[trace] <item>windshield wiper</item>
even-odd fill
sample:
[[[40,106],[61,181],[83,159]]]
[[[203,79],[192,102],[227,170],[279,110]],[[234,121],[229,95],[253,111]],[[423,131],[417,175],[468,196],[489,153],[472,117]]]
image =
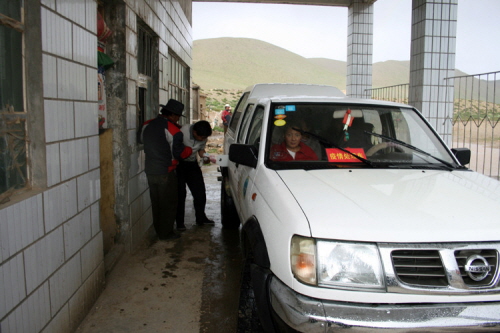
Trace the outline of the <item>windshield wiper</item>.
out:
[[[403,141],[384,135],[371,132],[367,131],[364,131],[364,133],[390,141],[398,144],[412,150],[432,158],[438,161],[453,170],[453,169],[457,169],[462,167],[457,167],[454,165],[446,161],[416,147]]]
[[[301,133],[302,134],[306,134],[315,137],[321,143],[327,146],[339,149],[344,152],[349,154],[361,161],[367,165],[371,166],[369,167],[374,167],[373,163],[370,161],[351,152],[346,149],[339,146],[316,134],[293,127],[292,129],[297,131]]]

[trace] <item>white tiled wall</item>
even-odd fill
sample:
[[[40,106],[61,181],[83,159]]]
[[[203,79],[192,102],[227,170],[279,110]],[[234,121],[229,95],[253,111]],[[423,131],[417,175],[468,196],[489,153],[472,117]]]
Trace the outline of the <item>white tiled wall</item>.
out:
[[[70,298],[80,286],[82,282],[81,275],[80,255],[76,255],[68,261],[49,279],[50,293],[50,305],[51,313],[56,313]]]
[[[45,116],[45,128],[46,142],[52,142],[70,139],[75,137],[74,132],[74,115],[73,102],[69,101],[45,100],[44,106]]]
[[[44,192],[44,208],[45,232],[49,232],[54,229],[60,226],[63,222],[76,215],[77,211],[76,179],[63,183],[51,189]]]
[[[366,4],[359,0],[354,0],[348,10],[348,44],[347,67],[347,84],[346,88],[348,96],[356,98],[362,98],[366,97],[365,90],[372,88],[372,62],[373,28],[373,5]]]
[[[14,255],[28,245],[43,236],[44,232],[43,224],[39,223],[43,220],[42,197],[40,194],[1,210],[0,211],[0,245],[0,257],[3,261]]]
[[[45,54],[43,56],[43,79],[44,97],[49,98],[57,98],[57,73],[56,68],[57,62],[56,57]]]
[[[451,76],[455,66],[455,54],[457,11],[458,0],[438,0],[434,1],[414,1],[412,11],[412,32],[410,82],[410,96],[409,103],[419,109],[442,137],[447,144],[451,144],[451,127],[446,120],[452,117],[453,104],[452,97],[452,89],[453,80],[443,80]]]
[[[61,176],[61,179],[64,181],[74,177],[84,172],[88,171],[88,141],[84,137],[84,139],[65,141],[60,143]]]
[[[46,146],[47,178],[47,186],[50,187],[60,182],[61,181],[60,172],[60,161],[59,142],[54,144],[47,144]]]
[[[102,289],[104,278],[103,244],[100,226],[100,170],[97,101],[97,79],[96,0],[41,0],[41,40],[42,50],[44,137],[32,138],[39,142],[38,147],[45,150],[46,156],[45,166],[47,170],[47,188],[7,206],[0,206],[0,332],[36,332],[55,333],[72,331],[90,308]],[[144,169],[144,151],[135,149],[136,113],[137,46],[136,27],[137,15],[142,18],[160,38],[160,51],[164,59],[171,48],[186,64],[191,64],[191,28],[178,3],[165,1],[128,0],[126,14],[127,36],[127,62],[126,66],[127,88],[127,114],[123,125],[129,136],[128,144],[133,152],[127,158],[132,161],[126,186],[131,222],[129,230],[132,247],[140,242],[152,222],[149,195]],[[159,93],[163,103],[169,97],[166,89],[161,89]]]
[[[59,227],[52,232],[48,234],[37,242],[28,247],[24,252],[24,256],[26,271],[26,285],[28,295],[40,285],[64,263],[63,227]]]
[[[86,99],[86,67],[82,65],[66,60],[58,59],[57,62],[58,95],[59,98],[67,99],[84,100]]]

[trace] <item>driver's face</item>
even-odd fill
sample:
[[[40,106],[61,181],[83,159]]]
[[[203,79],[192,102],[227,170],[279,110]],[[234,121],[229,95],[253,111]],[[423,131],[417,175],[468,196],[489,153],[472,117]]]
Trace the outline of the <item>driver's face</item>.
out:
[[[301,133],[292,129],[293,128],[288,128],[285,134],[285,143],[288,149],[289,148],[296,148],[298,147],[302,137]]]

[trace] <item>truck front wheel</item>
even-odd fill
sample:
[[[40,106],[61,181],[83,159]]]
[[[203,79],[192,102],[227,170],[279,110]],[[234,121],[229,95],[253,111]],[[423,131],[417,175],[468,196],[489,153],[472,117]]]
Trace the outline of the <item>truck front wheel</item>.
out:
[[[221,222],[224,228],[229,229],[235,229],[239,228],[240,222],[234,202],[232,196],[228,195],[226,187],[227,181],[225,176],[223,176],[221,184]]]

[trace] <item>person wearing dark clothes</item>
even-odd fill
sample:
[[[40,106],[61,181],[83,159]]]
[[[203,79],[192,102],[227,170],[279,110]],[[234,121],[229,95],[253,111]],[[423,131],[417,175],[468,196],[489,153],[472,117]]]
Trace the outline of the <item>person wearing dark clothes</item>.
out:
[[[185,209],[185,201],[187,193],[186,186],[187,185],[193,197],[193,202],[195,210],[196,225],[214,224],[214,222],[208,219],[205,213],[206,197],[206,190],[202,172],[197,161],[197,155],[202,159],[206,153],[205,148],[207,139],[212,133],[212,129],[208,121],[197,121],[194,125],[189,124],[182,126],[181,130],[183,134],[184,145],[192,149],[191,155],[180,162],[177,168],[178,184],[178,203],[176,220],[177,230],[182,231],[187,230],[184,223]]]
[[[186,147],[183,143],[183,135],[177,122],[178,122],[182,114],[185,105],[171,98],[166,105],[162,107],[161,112],[156,118],[149,120],[144,123],[141,131],[140,140],[144,144],[145,160],[145,171],[148,182],[152,207],[153,223],[156,232],[160,240],[165,240],[178,238],[181,236],[174,232],[173,228],[176,215],[178,199],[177,188],[177,178],[175,170],[179,161],[190,156],[192,151],[191,147]]]

